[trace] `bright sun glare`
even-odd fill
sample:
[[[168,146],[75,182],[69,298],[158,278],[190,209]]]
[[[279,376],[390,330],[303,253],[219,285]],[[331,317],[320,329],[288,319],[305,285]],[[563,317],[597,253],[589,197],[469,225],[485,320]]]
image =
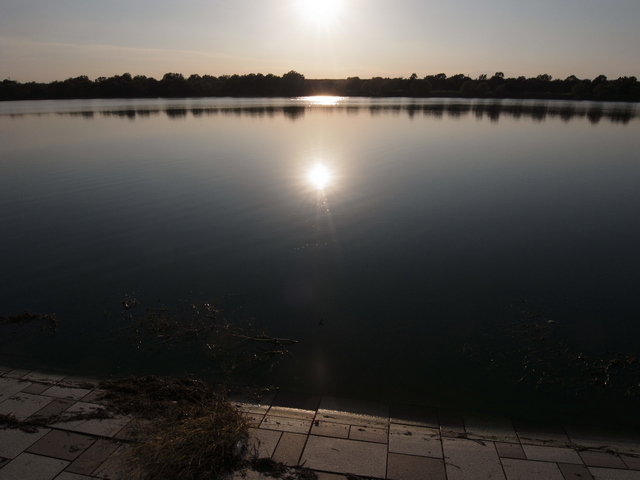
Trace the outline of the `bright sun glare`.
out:
[[[298,7],[305,18],[310,21],[320,24],[328,24],[335,20],[343,6],[343,0],[297,0]]]
[[[308,178],[312,185],[317,189],[323,189],[330,183],[331,177],[331,173],[324,165],[320,164],[315,164],[309,172],[308,174]]]

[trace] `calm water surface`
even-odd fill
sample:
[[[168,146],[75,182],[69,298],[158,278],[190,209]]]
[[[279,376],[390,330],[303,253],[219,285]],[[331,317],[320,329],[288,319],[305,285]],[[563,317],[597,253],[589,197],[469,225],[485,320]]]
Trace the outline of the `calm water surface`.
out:
[[[207,365],[191,356],[141,352],[115,332],[123,326],[120,303],[126,293],[148,305],[176,307],[226,298],[229,316],[254,319],[272,334],[300,340],[273,370],[258,372],[253,380],[308,392],[416,403],[432,402],[514,412],[589,411],[605,404],[627,413],[638,407],[638,352],[640,275],[640,113],[635,105],[558,102],[302,98],[298,99],[212,99],[4,102],[0,111],[0,314],[54,311],[60,324],[53,338],[35,330],[1,331],[0,352],[17,353],[47,365],[103,374],[133,372],[204,372]],[[325,170],[322,189],[309,174],[319,164]]]

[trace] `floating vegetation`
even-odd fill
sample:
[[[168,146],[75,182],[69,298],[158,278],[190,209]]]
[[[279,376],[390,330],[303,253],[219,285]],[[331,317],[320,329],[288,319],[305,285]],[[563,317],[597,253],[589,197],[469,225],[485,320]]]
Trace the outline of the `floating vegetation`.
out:
[[[463,352],[468,354],[471,358],[496,368],[515,368],[514,383],[531,386],[537,389],[553,385],[573,394],[582,393],[587,390],[591,393],[608,394],[627,398],[640,397],[640,359],[634,354],[609,351],[605,352],[585,352],[566,344],[559,333],[556,321],[539,312],[531,310],[519,310],[521,320],[507,327],[499,327],[498,331],[489,332],[486,336],[495,341],[494,348],[474,348],[468,344],[464,345]]]
[[[259,365],[273,365],[281,356],[288,352],[287,348],[298,341],[290,339],[274,337],[250,322],[233,322],[223,315],[223,310],[214,303],[192,304],[181,312],[175,312],[165,306],[142,308],[134,296],[126,296],[122,303],[124,319],[131,325],[124,329],[139,349],[166,350],[186,348],[191,352],[196,351],[212,360],[211,364],[215,372],[220,376],[220,380],[230,384],[231,376],[240,374]]]
[[[41,330],[46,330],[52,332],[56,330],[58,326],[58,323],[55,314],[38,314],[25,311],[24,313],[15,315],[0,315],[0,326],[17,325],[36,324],[40,325]]]

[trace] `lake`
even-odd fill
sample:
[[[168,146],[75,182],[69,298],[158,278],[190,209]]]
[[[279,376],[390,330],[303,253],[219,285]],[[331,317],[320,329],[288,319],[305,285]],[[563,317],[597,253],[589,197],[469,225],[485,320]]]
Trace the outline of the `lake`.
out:
[[[161,373],[206,375],[216,368],[194,347],[170,350],[138,348],[126,335],[131,316],[162,307],[178,312],[216,303],[233,322],[250,321],[274,336],[297,340],[275,365],[246,372],[248,380],[306,392],[411,403],[433,403],[525,415],[590,415],[607,409],[623,420],[638,421],[640,299],[640,112],[636,105],[580,102],[435,99],[306,97],[286,99],[213,99],[91,100],[0,102],[0,314],[55,313],[59,325],[53,336],[33,325],[0,325],[0,353],[17,354],[49,366],[96,374]]]

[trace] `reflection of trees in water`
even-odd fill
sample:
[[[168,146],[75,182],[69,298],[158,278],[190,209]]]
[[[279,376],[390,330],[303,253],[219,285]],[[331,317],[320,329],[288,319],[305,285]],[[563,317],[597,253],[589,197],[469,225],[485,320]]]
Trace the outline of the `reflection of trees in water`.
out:
[[[414,102],[401,104],[397,103],[383,104],[376,103],[356,105],[306,106],[297,105],[271,106],[223,107],[173,107],[164,109],[152,108],[143,108],[133,109],[129,108],[91,111],[65,112],[57,112],[56,115],[92,119],[96,112],[105,117],[134,119],[148,117],[162,113],[171,119],[184,119],[190,114],[197,118],[219,115],[227,116],[272,117],[281,115],[293,121],[302,118],[308,109],[320,109],[326,113],[345,112],[350,115],[357,115],[361,113],[367,113],[372,116],[388,114],[397,115],[405,114],[411,118],[421,116],[442,119],[446,114],[449,118],[460,119],[471,115],[480,120],[487,119],[492,122],[498,122],[503,115],[514,119],[529,118],[539,123],[549,118],[567,122],[577,119],[586,119],[594,125],[604,119],[614,123],[626,124],[638,117],[633,106],[626,104],[617,105],[595,104],[578,105],[571,102],[557,102],[549,103],[541,101],[532,103],[475,102],[429,103]],[[7,114],[11,118],[38,115],[48,115],[45,113],[27,113],[23,114]]]

